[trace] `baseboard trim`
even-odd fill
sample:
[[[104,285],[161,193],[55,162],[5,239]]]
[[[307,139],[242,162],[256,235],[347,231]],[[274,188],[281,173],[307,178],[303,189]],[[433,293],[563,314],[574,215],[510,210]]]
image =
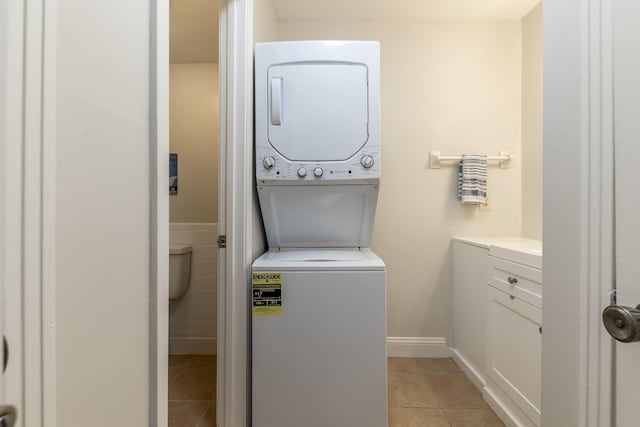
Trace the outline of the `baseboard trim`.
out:
[[[483,398],[488,405],[492,409],[505,425],[507,427],[524,427],[516,421],[516,418],[512,412],[504,405],[499,397],[495,395],[493,391],[486,387],[484,387],[482,391]]]
[[[465,357],[458,351],[454,348],[451,349],[453,359],[456,364],[467,376],[481,392],[486,385],[486,381],[483,375],[477,371],[477,369],[471,365]]]
[[[213,355],[217,354],[217,341],[216,337],[192,337],[170,336],[169,339],[169,354],[174,355],[192,354],[209,355]]]
[[[170,231],[212,231],[216,232],[218,229],[218,223],[191,223],[171,222],[170,225]]]
[[[387,355],[390,357],[404,357],[427,358],[444,358],[451,357],[451,351],[446,342],[445,337],[387,337]]]

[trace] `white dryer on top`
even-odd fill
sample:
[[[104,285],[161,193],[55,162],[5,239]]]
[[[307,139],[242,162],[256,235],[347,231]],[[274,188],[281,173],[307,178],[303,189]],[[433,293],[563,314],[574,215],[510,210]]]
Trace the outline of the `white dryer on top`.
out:
[[[368,247],[370,243],[381,169],[380,143],[379,42],[323,41],[262,43],[257,45],[255,61],[256,173],[261,208],[270,247]]]

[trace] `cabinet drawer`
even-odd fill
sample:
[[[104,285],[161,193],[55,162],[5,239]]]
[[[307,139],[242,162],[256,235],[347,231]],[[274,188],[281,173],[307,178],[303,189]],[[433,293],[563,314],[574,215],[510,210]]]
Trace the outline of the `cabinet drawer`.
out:
[[[518,298],[538,308],[542,308],[542,272],[539,270],[491,256],[490,255],[488,264],[489,270],[489,284],[494,287]]]
[[[487,325],[487,372],[489,377],[531,420],[535,425],[540,426],[541,390],[541,353],[542,339],[541,318],[542,314],[541,310],[508,294],[488,286]]]

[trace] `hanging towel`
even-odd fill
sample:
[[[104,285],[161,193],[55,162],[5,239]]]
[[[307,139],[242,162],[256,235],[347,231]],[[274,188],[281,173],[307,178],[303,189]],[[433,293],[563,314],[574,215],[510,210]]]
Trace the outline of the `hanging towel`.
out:
[[[463,205],[468,204],[480,205],[486,203],[487,189],[487,157],[479,155],[463,155],[459,165],[458,188],[458,199]]]

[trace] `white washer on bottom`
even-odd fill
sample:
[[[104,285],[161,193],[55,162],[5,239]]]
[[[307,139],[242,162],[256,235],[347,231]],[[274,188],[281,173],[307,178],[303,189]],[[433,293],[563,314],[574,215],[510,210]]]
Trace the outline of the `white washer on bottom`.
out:
[[[252,315],[252,427],[387,427],[386,295],[385,282],[385,266],[382,260],[368,249],[289,249],[280,251],[271,250],[257,259],[252,266],[253,273],[270,272],[281,273],[282,314],[262,316]]]

